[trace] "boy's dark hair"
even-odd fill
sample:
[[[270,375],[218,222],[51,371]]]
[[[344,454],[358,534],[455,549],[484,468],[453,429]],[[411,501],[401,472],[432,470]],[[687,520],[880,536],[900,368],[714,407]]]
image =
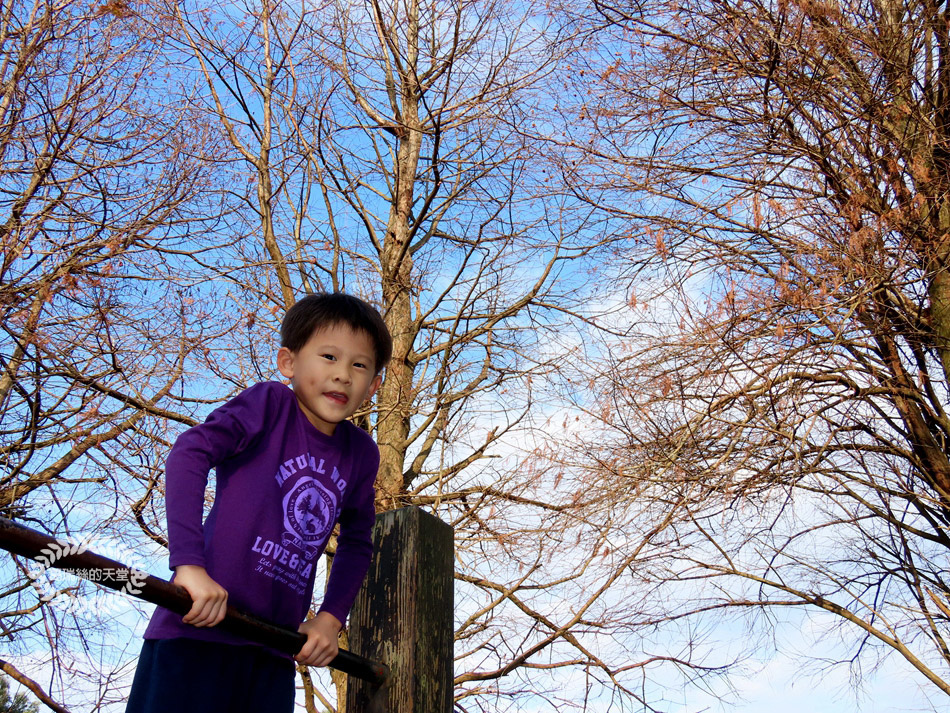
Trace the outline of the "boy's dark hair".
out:
[[[346,325],[356,331],[361,331],[369,335],[374,346],[375,368],[377,374],[389,363],[392,352],[392,338],[379,312],[360,298],[340,292],[310,294],[297,301],[287,312],[281,324],[281,346],[298,353],[318,329],[340,325]]]

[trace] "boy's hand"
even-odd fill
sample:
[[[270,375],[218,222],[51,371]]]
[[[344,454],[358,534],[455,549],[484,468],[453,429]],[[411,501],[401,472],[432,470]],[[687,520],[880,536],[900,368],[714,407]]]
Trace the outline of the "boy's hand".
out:
[[[325,666],[336,657],[338,650],[338,635],[342,628],[342,623],[330,613],[324,611],[318,613],[315,617],[304,622],[298,628],[298,632],[306,634],[307,640],[300,651],[294,658],[300,663],[310,666]]]
[[[192,609],[181,619],[184,623],[199,627],[208,627],[215,626],[225,617],[227,605],[228,592],[210,577],[204,567],[193,565],[179,565],[175,570],[174,583],[184,588],[189,594],[193,601]]]

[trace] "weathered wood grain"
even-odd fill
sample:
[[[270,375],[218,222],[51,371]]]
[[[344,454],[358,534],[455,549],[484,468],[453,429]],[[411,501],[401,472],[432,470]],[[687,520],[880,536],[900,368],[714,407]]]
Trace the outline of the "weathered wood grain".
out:
[[[411,507],[383,513],[378,516],[374,532],[374,560],[351,614],[349,632],[350,651],[388,665],[390,673],[387,683],[380,688],[366,682],[350,679],[347,692],[347,713],[451,713],[453,709],[453,667],[454,545],[452,528],[419,508]]]

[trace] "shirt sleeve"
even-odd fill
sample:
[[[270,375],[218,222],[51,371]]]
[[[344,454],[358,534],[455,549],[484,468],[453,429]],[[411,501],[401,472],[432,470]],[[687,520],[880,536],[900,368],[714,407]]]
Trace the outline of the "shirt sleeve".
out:
[[[252,446],[265,435],[265,427],[281,396],[276,389],[287,389],[281,383],[267,382],[251,387],[212,412],[205,422],[189,429],[178,437],[166,461],[166,510],[169,550],[169,567],[173,569],[180,565],[193,565],[206,566],[203,520],[205,495],[210,469]]]
[[[370,565],[373,551],[372,532],[376,517],[374,485],[379,465],[379,452],[375,443],[364,433],[367,445],[362,448],[363,453],[358,482],[352,492],[344,501],[339,520],[340,531],[323,602],[319,611],[328,611],[344,625]]]

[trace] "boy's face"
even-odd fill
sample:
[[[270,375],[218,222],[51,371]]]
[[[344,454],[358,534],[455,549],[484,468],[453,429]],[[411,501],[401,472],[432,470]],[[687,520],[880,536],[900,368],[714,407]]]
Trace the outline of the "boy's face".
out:
[[[361,404],[375,393],[381,382],[381,376],[375,373],[374,345],[369,335],[343,324],[330,326],[316,331],[305,345],[296,353],[282,346],[277,355],[279,372],[290,380],[300,408],[315,427],[327,435],[333,435],[337,424],[352,415]]]

